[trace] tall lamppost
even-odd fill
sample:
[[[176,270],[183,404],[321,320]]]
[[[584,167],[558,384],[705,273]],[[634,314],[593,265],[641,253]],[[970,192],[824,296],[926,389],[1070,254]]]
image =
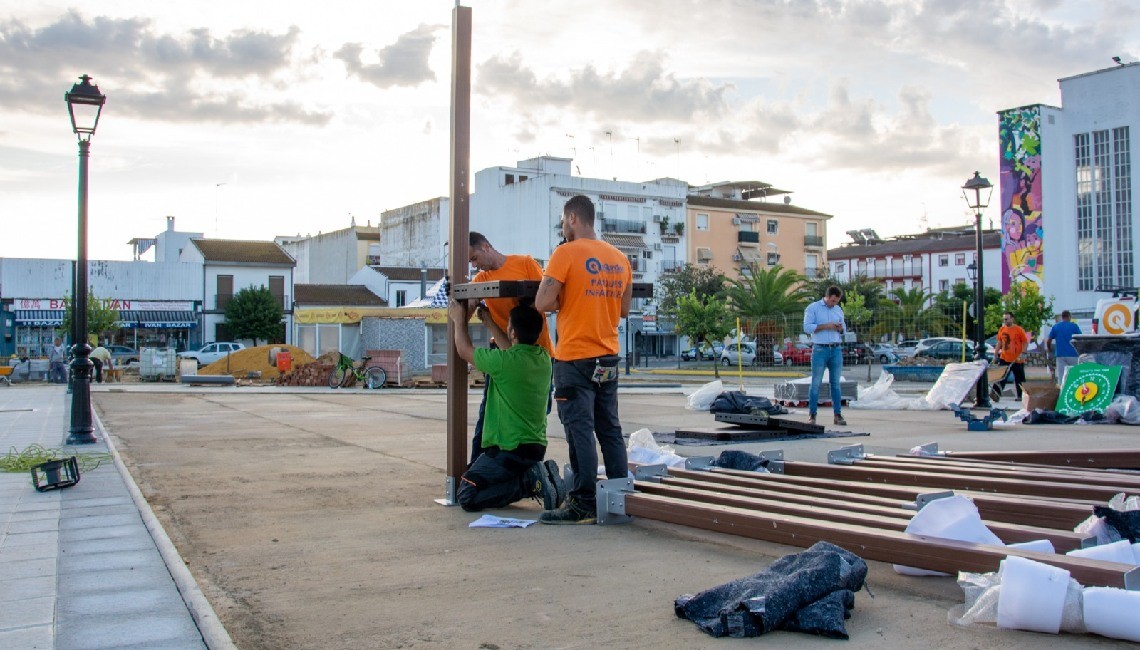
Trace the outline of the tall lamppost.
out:
[[[984,278],[982,213],[988,204],[994,186],[976,170],[973,176],[962,187],[962,193],[970,209],[974,212],[976,221],[976,271],[970,274],[975,278],[975,360],[984,360],[986,349],[984,327]],[[990,408],[989,389],[987,374],[983,371],[976,386],[975,408]]]
[[[78,245],[72,313],[73,329],[73,361],[71,366],[73,377],[71,415],[67,445],[95,443],[90,395],[90,385],[93,365],[88,356],[92,350],[87,341],[88,268],[87,249],[88,164],[90,141],[95,131],[106,98],[92,82],[88,75],[83,75],[65,96],[73,130],[78,139],[79,151],[78,218]]]

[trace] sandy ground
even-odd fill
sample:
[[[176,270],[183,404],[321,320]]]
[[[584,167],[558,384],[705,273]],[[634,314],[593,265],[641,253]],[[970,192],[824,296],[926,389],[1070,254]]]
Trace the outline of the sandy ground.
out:
[[[713,639],[673,615],[673,598],[756,572],[794,548],[643,520],[620,526],[551,527],[497,530],[466,528],[478,516],[434,503],[444,490],[445,393],[437,391],[243,393],[241,389],[148,393],[123,389],[95,393],[95,406],[141,488],[240,648],[723,648],[774,642],[790,648],[832,646],[836,641],[783,632],[758,640]],[[1118,643],[1092,636],[1046,636],[986,628],[964,629],[947,624],[947,610],[961,602],[961,591],[951,578],[902,578],[884,564],[872,562],[868,583],[875,596],[858,593],[845,648],[968,648],[1109,647]],[[847,411],[853,429],[873,432],[871,437],[780,443],[791,458],[822,461],[826,449],[861,441],[880,451],[901,450],[922,442],[956,440],[955,448],[1065,448],[1073,444],[1073,428],[1032,429],[970,435],[950,414]],[[642,426],[667,431],[679,425],[709,425],[709,415],[684,411],[684,398],[675,392],[622,394],[621,407],[627,433]],[[1128,427],[1082,427],[1080,432],[1100,448],[1133,446]],[[564,463],[567,457],[561,427],[552,415],[550,456]],[[529,501],[495,513],[536,519],[541,508]],[[685,448],[684,455],[714,454],[725,448]],[[470,394],[470,415],[474,417],[479,395]]]

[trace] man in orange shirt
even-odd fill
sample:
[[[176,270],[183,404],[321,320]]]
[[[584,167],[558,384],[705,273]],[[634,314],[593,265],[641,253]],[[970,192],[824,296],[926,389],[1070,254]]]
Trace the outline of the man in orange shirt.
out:
[[[558,312],[554,369],[555,399],[566,436],[574,482],[568,498],[561,508],[544,512],[538,521],[547,524],[591,524],[595,522],[598,456],[595,441],[600,445],[607,478],[627,477],[627,456],[619,418],[617,396],[619,351],[618,324],[629,312],[632,295],[632,269],[627,256],[606,242],[598,240],[594,229],[595,209],[588,196],[579,195],[571,198],[564,206],[561,225],[565,242],[553,250],[535,301],[536,308],[544,312]]]
[[[469,235],[470,254],[469,263],[479,271],[471,282],[511,281],[526,280],[541,281],[542,269],[530,255],[505,255],[496,250],[482,233],[472,231]],[[484,300],[485,308],[478,311],[480,320],[490,317],[502,332],[506,332],[511,310],[520,305],[519,298],[496,298]],[[484,425],[487,396],[490,389],[488,376],[475,427],[469,464],[473,464],[482,452],[482,433]],[[545,321],[537,343],[553,358],[554,348]],[[469,316],[478,306],[472,302],[468,307]],[[492,342],[492,350],[496,347]]]
[[[1008,379],[1009,374],[1013,375],[1017,400],[1022,400],[1022,385],[1025,380],[1024,365],[1020,360],[1021,355],[1025,350],[1028,344],[1028,335],[1015,321],[1013,314],[1007,311],[1003,315],[1003,326],[999,329],[995,348],[996,364],[1000,366],[1010,366],[1010,372],[1001,381],[994,384],[991,388],[991,397],[993,401],[999,401]]]

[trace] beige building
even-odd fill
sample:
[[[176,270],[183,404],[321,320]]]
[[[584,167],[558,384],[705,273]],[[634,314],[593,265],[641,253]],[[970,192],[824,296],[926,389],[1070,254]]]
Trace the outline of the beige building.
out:
[[[718,183],[692,188],[687,200],[686,225],[688,259],[698,266],[714,267],[731,279],[736,279],[747,273],[751,263],[764,270],[778,264],[811,277],[821,277],[827,274],[826,243],[826,226],[830,215],[791,205],[789,192],[758,181]]]

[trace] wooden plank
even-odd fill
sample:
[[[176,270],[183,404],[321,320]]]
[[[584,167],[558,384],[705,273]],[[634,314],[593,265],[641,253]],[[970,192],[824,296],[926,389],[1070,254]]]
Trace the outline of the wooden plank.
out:
[[[1099,500],[1106,502],[1122,490],[1110,487],[1041,481],[1030,481],[1000,478],[974,477],[899,469],[864,468],[856,466],[845,466],[798,462],[784,462],[784,474],[820,478],[904,485],[915,485],[930,488],[955,489],[966,489],[983,492],[999,492],[1009,494]]]
[[[897,469],[980,477],[1005,478],[1027,481],[1050,481],[1060,483],[1072,483],[1085,485],[1112,486],[1122,492],[1135,492],[1140,491],[1140,477],[1133,477],[1122,475],[1100,475],[1094,476],[1078,473],[1071,473],[1061,469],[1052,470],[1032,469],[1000,469],[984,467],[972,467],[968,465],[951,463],[910,461],[888,457],[870,457],[856,461],[855,467],[878,467],[888,469]]]
[[[775,513],[766,513],[728,506],[698,503],[689,500],[643,493],[625,494],[625,511],[628,515],[804,548],[820,541],[826,541],[846,549],[866,560],[875,560],[954,574],[963,571],[984,573],[998,570],[1001,560],[1010,555],[1023,557],[1068,570],[1073,578],[1085,586],[1106,586],[1120,588],[1135,588],[1140,580],[1140,569],[1129,565],[1014,549],[923,537],[899,532],[833,522],[820,522],[804,517]]]
[[[674,432],[675,437],[713,440],[718,441],[754,441],[780,437],[786,437],[790,435],[801,435],[800,432],[791,432],[781,429],[745,429],[735,426],[686,429],[679,429]]]
[[[890,530],[904,531],[916,512],[901,509],[851,502],[840,499],[828,499],[783,493],[778,490],[761,490],[705,483],[688,479],[675,479],[667,478],[660,483],[638,482],[636,488],[639,492],[686,498],[704,503],[712,503],[768,512],[779,512],[804,516],[821,520],[851,523]],[[1083,536],[1069,531],[982,520],[984,525],[1006,544],[1048,539],[1061,554],[1082,547]]]
[[[984,460],[996,460],[1054,465],[1067,467],[1108,468],[1140,470],[1140,449],[1136,448],[1087,450],[1023,451],[967,451],[945,452],[949,458],[970,458]]]

